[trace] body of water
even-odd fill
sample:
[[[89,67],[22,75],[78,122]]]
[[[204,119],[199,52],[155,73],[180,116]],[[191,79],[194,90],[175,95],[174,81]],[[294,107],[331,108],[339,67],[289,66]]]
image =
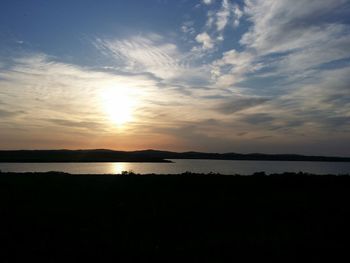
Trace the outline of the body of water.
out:
[[[249,175],[254,173],[263,171],[269,174],[273,173],[294,172],[305,172],[315,174],[350,174],[350,163],[336,162],[301,162],[279,161],[242,161],[220,160],[172,160],[174,163],[129,163],[125,162],[115,163],[0,163],[0,170],[4,172],[41,172],[56,171],[65,172],[73,174],[119,174],[123,171],[132,171],[136,173],[145,174],[155,173],[158,174],[177,174],[189,171],[195,173],[209,173],[211,172],[225,174],[234,174]]]

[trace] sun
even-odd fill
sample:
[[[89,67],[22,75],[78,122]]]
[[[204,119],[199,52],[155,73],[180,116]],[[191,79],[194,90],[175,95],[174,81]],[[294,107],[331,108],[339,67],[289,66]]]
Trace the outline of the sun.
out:
[[[121,126],[128,122],[132,121],[133,117],[134,110],[136,105],[136,99],[132,95],[128,89],[115,87],[116,88],[107,88],[102,91],[102,104],[105,112],[108,116],[111,121],[118,126]]]

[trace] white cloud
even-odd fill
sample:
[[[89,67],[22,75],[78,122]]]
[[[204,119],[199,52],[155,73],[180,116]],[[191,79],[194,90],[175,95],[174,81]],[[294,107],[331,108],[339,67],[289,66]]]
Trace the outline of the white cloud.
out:
[[[285,119],[297,119],[302,120],[307,127],[312,128],[319,133],[324,131],[335,130],[339,132],[350,132],[350,91],[348,88],[348,84],[350,80],[350,68],[348,67],[341,69],[326,70],[322,72],[310,82],[304,83],[295,83],[291,89],[277,100],[272,111],[285,112]]]
[[[270,68],[270,72],[264,72],[265,76],[272,76],[287,77],[291,80],[310,77],[317,73],[316,69],[323,64],[338,60],[345,59],[350,57],[350,50],[349,46],[350,40],[350,29],[349,25],[329,20],[330,13],[336,18],[336,12],[347,2],[342,0],[331,1],[331,0],[318,1],[300,0],[291,2],[286,0],[246,0],[244,12],[248,20],[252,21],[252,26],[242,37],[240,42],[254,57],[251,61],[251,65],[244,68],[249,71],[250,67],[254,69],[263,67]],[[256,61],[261,61],[257,66]],[[268,57],[274,54],[276,54],[272,57]],[[233,79],[237,80],[237,76]],[[242,17],[242,14],[237,15]]]
[[[240,19],[241,19],[244,13],[243,12],[237,4],[235,4],[232,9],[233,14],[234,16],[233,23],[233,27],[238,27],[240,23]]]
[[[350,29],[348,25],[334,22],[325,22],[331,12],[335,12],[347,2],[343,0],[325,0],[321,1],[300,0],[293,2],[285,0],[245,0],[244,13],[238,4],[234,4],[227,0],[222,0],[219,11],[209,10],[204,32],[196,36],[195,40],[201,44],[201,48],[196,47],[191,50],[200,53],[201,57],[206,58],[209,53],[214,50],[217,44],[225,40],[223,31],[230,24],[234,27],[238,27],[243,15],[253,24],[243,36],[240,41],[244,49],[240,51],[233,50],[224,52],[221,58],[214,60],[211,64],[211,76],[217,87],[232,87],[235,83],[245,80],[248,74],[254,73],[260,76],[270,76],[288,77],[290,81],[299,78],[306,78],[318,73],[315,69],[323,64],[338,60],[350,58]],[[265,67],[264,73],[257,73]]]
[[[254,61],[256,59],[253,54],[245,51],[239,52],[233,49],[224,53],[220,59],[215,60],[212,64],[212,76],[216,81],[216,85],[219,87],[229,87],[233,85],[238,82],[243,80],[246,74],[253,72],[261,68],[261,64]]]
[[[324,15],[328,12],[336,12],[336,7],[340,7],[345,1],[323,1],[318,5],[319,1],[271,1],[246,1],[247,5],[245,13],[253,24],[241,41],[245,48],[243,51],[231,50],[223,53],[222,57],[212,62],[212,76],[215,82],[215,87],[237,90],[237,83],[249,79],[248,74],[255,73],[255,77],[276,76],[282,79],[278,88],[279,96],[272,92],[273,99],[253,108],[247,108],[244,113],[239,112],[234,114],[239,120],[234,121],[239,126],[239,121],[246,122],[250,125],[256,126],[255,121],[261,120],[261,130],[272,131],[266,133],[275,135],[282,134],[287,130],[291,136],[305,136],[302,134],[312,134],[317,138],[328,137],[327,133],[336,131],[343,135],[350,130],[350,114],[349,107],[350,91],[348,87],[350,68],[340,64],[338,68],[330,70],[329,67],[321,68],[324,64],[350,58],[350,29],[348,25],[334,22],[325,22]],[[236,100],[236,104],[224,103],[225,109],[230,110],[238,108],[241,104]],[[260,86],[261,90],[268,92],[270,88]],[[257,90],[250,90],[255,94],[264,94]],[[262,73],[257,73],[262,68],[267,69]],[[240,95],[246,96],[244,92]]]
[[[223,0],[221,9],[217,12],[216,16],[217,18],[216,23],[217,31],[221,32],[221,30],[222,32],[228,23],[231,13],[231,4],[227,1],[229,0]]]
[[[213,3],[215,1],[213,0],[202,0],[202,1],[205,5],[209,5]]]
[[[346,1],[342,0],[325,0],[321,1],[307,0],[290,1],[286,0],[246,0],[246,5],[245,12],[253,25],[247,33],[242,38],[241,43],[248,47],[256,49],[261,53],[278,52],[283,52],[304,47],[311,44],[326,40],[342,32],[341,26],[337,24],[330,24],[323,21],[323,17],[333,11],[342,6]]]
[[[206,32],[210,32],[210,37],[217,40],[218,43],[224,41],[224,31],[227,26],[232,24],[232,28],[238,27],[241,19],[243,15],[243,12],[237,4],[233,4],[228,0],[222,0],[221,7],[217,10],[209,10],[207,14],[207,21],[205,26],[206,28]],[[212,43],[215,44],[217,43]]]
[[[215,21],[215,13],[212,11],[208,11],[207,15],[207,19],[206,26],[209,30],[212,27]]]
[[[183,23],[181,27],[181,31],[186,34],[194,35],[196,32],[195,28],[194,27],[194,22],[192,21],[187,21]]]
[[[284,74],[288,75],[297,73],[302,72],[306,72],[307,70],[316,69],[321,65],[334,61],[344,59],[350,57],[350,38],[347,34],[334,39],[330,38],[329,40],[325,41],[319,45],[310,46],[291,53],[283,57],[276,62],[277,71],[274,73],[283,75]]]
[[[210,36],[205,32],[202,33],[197,35],[196,38],[195,38],[198,43],[202,44],[202,47],[204,50],[211,49],[214,47],[214,43]]]
[[[183,33],[187,33],[193,35],[191,34],[195,34],[195,29],[192,27],[186,25],[182,25],[181,28],[181,30]]]

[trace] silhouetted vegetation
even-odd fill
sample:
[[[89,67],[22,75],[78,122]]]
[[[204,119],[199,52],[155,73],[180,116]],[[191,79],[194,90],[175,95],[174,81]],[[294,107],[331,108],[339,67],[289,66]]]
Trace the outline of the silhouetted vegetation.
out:
[[[165,151],[148,150],[140,151],[132,151],[128,152],[124,151],[100,150],[38,150],[34,151],[30,150],[22,150],[20,151],[0,151],[0,162],[172,162],[166,159],[197,159],[220,160],[254,160],[277,161],[306,161],[329,162],[350,162],[350,157],[337,157],[315,156],[310,156],[287,154],[262,154],[256,153],[250,154],[228,153],[212,153],[190,152],[185,152],[181,153]]]
[[[71,175],[59,172],[18,174],[12,173],[1,173],[0,178],[0,211],[1,215],[0,238],[2,242],[0,262],[24,262],[34,258],[38,261],[51,262],[83,261],[108,262],[121,260],[121,262],[178,262],[184,260],[191,262],[246,262],[253,259],[258,260],[268,259],[280,262],[299,262],[301,258],[309,262],[317,262],[322,259],[337,262],[336,257],[348,250],[350,176],[318,176],[301,173],[296,174],[292,173],[269,175],[257,173],[252,176],[224,176],[212,173],[207,175],[188,173],[180,175],[138,175],[130,171],[118,176],[96,175]]]

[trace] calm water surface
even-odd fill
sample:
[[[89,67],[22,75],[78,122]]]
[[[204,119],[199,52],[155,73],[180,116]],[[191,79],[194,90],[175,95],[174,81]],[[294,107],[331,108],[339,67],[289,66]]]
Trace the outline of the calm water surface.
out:
[[[274,173],[293,172],[306,172],[316,174],[350,174],[350,163],[313,162],[299,162],[277,161],[241,161],[219,160],[171,160],[175,163],[129,163],[125,162],[117,163],[0,163],[0,170],[4,172],[36,172],[59,171],[74,174],[119,174],[123,171],[132,171],[136,173],[145,174],[153,173],[160,174],[176,174],[188,171],[198,173],[207,173],[211,172],[225,174],[237,174],[248,175],[257,172],[264,171],[268,174]]]

